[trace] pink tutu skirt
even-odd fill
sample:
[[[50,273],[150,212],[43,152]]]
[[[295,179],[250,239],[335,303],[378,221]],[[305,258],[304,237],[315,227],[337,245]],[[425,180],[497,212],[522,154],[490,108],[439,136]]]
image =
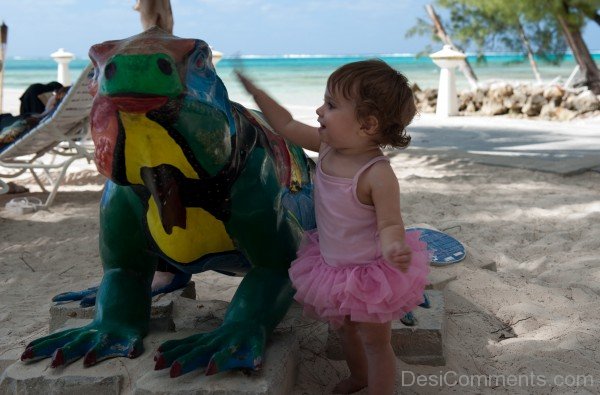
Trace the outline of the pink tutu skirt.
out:
[[[406,273],[391,266],[382,258],[368,264],[350,264],[339,266],[331,266],[326,263],[320,253],[317,230],[305,233],[302,247],[298,251],[298,258],[292,262],[289,274],[296,292],[294,298],[303,305],[305,316],[327,322],[335,329],[340,327],[346,317],[355,322],[367,322],[384,323],[401,318],[407,313],[423,302],[423,290],[428,283],[427,278],[429,270],[429,253],[426,249],[426,244],[420,241],[417,231],[406,234],[406,242],[413,251],[411,265]]]

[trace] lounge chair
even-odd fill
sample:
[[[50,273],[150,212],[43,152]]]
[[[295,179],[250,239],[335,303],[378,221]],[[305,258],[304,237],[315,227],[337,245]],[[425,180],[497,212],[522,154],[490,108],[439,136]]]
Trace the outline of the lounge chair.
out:
[[[8,184],[4,182],[4,181],[0,179],[0,195],[6,193],[8,193],[9,189],[9,188]]]
[[[45,187],[44,183],[36,171],[44,171],[46,181],[49,185],[50,193],[45,202],[36,208],[46,209],[50,207],[66,174],[69,167],[73,162],[79,159],[85,159],[89,161],[93,159],[93,147],[89,138],[89,116],[92,104],[93,98],[88,92],[89,73],[93,70],[91,63],[82,72],[79,78],[71,87],[52,115],[46,117],[37,126],[21,135],[8,145],[2,148],[0,152],[0,178],[10,178],[18,176],[28,170],[32,173],[33,177],[44,192],[48,192]],[[0,181],[0,193],[3,188],[4,181]],[[59,170],[58,174],[50,170]]]

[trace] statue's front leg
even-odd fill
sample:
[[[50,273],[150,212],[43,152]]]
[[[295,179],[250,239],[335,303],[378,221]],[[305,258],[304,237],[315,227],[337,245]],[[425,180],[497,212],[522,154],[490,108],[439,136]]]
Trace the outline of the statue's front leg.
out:
[[[83,327],[58,332],[31,342],[20,358],[24,361],[34,361],[52,356],[52,367],[63,366],[84,356],[84,365],[89,366],[104,359],[117,356],[136,357],[143,352],[143,337],[148,333],[151,300],[150,287],[157,257],[149,251],[148,244],[141,223],[142,208],[136,196],[129,190],[108,182],[103,196],[100,217],[100,255],[103,263],[104,275],[98,290],[95,317],[91,323]]]

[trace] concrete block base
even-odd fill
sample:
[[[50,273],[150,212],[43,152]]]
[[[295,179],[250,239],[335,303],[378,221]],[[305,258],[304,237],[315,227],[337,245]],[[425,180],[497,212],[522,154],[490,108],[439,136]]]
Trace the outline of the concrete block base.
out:
[[[81,364],[74,364],[67,369],[50,369],[48,360],[27,365],[17,362],[12,365],[6,370],[0,383],[0,393],[7,394],[84,394],[88,395],[103,394],[120,394],[125,384],[123,375],[118,371],[123,369],[124,365],[110,361],[100,370],[94,368],[84,369]]]
[[[197,395],[212,394],[237,394],[241,395],[260,394],[291,394],[295,382],[297,369],[299,344],[295,336],[290,333],[275,333],[271,338],[266,350],[264,368],[259,372],[253,372],[248,375],[238,371],[226,372],[211,376],[205,376],[202,370],[192,372],[175,379],[170,379],[168,369],[160,371],[149,371],[136,380],[133,390],[135,395],[165,395],[170,394],[175,395],[179,394],[184,395],[193,394]],[[188,335],[198,332],[192,331]]]
[[[202,370],[195,371],[174,379],[169,377],[169,370],[154,371],[153,353],[156,348],[163,342],[174,338],[172,333],[163,332],[150,334],[145,340],[145,353],[136,359],[116,358],[104,361],[90,368],[84,368],[80,359],[66,367],[54,369],[49,367],[50,359],[27,364],[16,362],[7,369],[0,384],[0,394],[71,394],[75,395],[116,394],[142,394],[147,395],[182,394],[290,394],[295,383],[297,367],[298,343],[296,337],[290,333],[275,333],[267,347],[264,368],[259,372],[252,372],[249,376],[240,371],[226,372],[211,376],[205,376]],[[182,338],[198,333],[192,329],[176,333],[176,338]]]
[[[418,323],[414,326],[406,326],[400,321],[392,321],[392,346],[397,356],[405,362],[411,364],[438,366],[445,365],[444,347],[445,329],[445,308],[443,292],[435,290],[427,290],[427,294],[431,303],[431,308],[427,309],[419,307],[413,311]],[[328,358],[336,360],[344,359],[339,337],[336,332],[330,331],[326,346],[326,354]]]
[[[247,394],[290,394],[295,384],[299,354],[299,343],[293,330],[289,330],[289,326],[296,320],[297,311],[282,321],[287,323],[275,331],[268,343],[262,370],[248,375],[238,371],[220,373],[213,376],[205,376],[202,370],[195,371],[174,379],[169,378],[169,370],[154,371],[154,352],[166,340],[180,339],[219,327],[228,303],[220,301],[199,301],[178,297],[172,299],[172,307],[168,316],[177,332],[153,330],[144,340],[144,353],[136,359],[118,358],[109,359],[89,368],[84,368],[81,359],[65,367],[50,369],[50,359],[25,364],[19,361],[9,366],[4,373],[0,382],[0,394],[84,394],[88,395],[103,394]],[[90,322],[90,319],[68,319],[61,328],[82,326]]]

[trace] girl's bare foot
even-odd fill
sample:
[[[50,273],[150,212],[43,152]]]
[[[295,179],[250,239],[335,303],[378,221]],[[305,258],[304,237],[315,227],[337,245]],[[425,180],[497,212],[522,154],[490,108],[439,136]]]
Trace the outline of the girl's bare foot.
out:
[[[333,389],[332,392],[334,394],[349,394],[357,392],[366,387],[367,387],[367,380],[361,380],[351,376],[339,382]]]
[[[155,271],[153,281],[151,286],[152,290],[155,290],[163,287],[171,283],[176,274],[168,272]]]

